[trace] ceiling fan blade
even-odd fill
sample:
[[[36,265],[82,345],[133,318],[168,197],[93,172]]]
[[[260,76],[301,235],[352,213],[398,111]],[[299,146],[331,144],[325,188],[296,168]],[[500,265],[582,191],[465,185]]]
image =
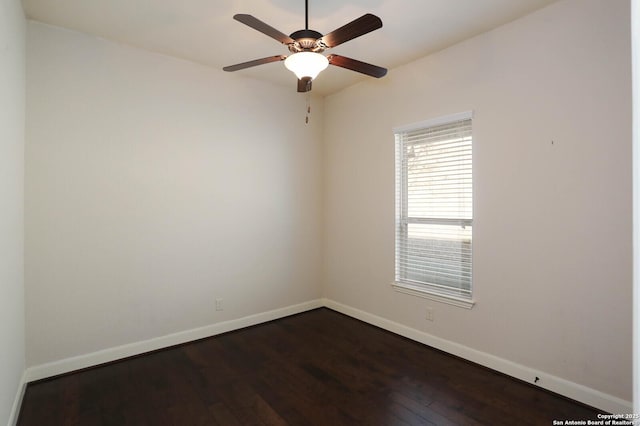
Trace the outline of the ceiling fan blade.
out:
[[[297,90],[299,92],[306,92],[311,91],[312,87],[312,82],[310,78],[309,77],[305,77],[302,79],[298,79]]]
[[[380,78],[387,74],[387,69],[374,65],[339,55],[332,54],[326,57],[329,60],[329,64],[362,73],[373,77]]]
[[[292,38],[267,24],[256,18],[251,15],[245,14],[236,14],[233,18],[238,21],[280,42],[284,44],[290,44],[296,42]]]
[[[328,48],[332,48],[338,45],[373,31],[382,27],[382,22],[380,18],[372,14],[366,14],[351,22],[325,35],[320,39]]]
[[[276,55],[272,56],[254,60],[224,67],[223,70],[226,71],[231,72],[240,70],[268,63],[285,60],[287,56],[281,55]]]

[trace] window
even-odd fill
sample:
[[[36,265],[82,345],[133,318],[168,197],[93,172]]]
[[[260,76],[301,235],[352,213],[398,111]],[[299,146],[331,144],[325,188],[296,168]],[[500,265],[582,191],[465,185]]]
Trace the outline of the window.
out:
[[[396,155],[396,260],[394,288],[399,291],[433,299],[468,308],[472,308],[472,228],[473,224],[472,179],[472,113],[468,112],[395,129]]]

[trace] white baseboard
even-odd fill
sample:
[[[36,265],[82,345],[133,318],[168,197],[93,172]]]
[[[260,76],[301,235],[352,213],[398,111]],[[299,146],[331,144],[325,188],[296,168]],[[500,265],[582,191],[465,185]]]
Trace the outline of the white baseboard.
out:
[[[324,306],[344,314],[416,341],[513,377],[532,384],[537,376],[539,380],[535,385],[548,390],[607,412],[616,414],[633,412],[631,402],[567,380],[485,353],[451,341],[446,340],[361,310],[324,298]]]
[[[15,426],[17,423],[20,409],[25,392],[27,382],[26,377],[26,372],[23,372],[12,407],[9,417],[8,426]]]
[[[318,299],[307,302],[248,316],[241,318],[213,324],[206,326],[129,344],[78,356],[27,368],[24,377],[27,382],[38,380],[82,369],[168,347],[208,337],[281,318],[291,315],[322,307],[322,299]]]

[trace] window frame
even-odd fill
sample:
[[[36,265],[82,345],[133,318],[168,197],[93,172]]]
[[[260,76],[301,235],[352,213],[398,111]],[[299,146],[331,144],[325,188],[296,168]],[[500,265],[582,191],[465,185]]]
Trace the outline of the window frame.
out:
[[[425,130],[435,127],[454,123],[458,121],[469,120],[473,121],[473,110],[460,113],[444,116],[416,123],[393,128],[396,157],[395,162],[396,171],[395,175],[396,201],[395,226],[395,245],[394,262],[395,266],[393,287],[396,291],[437,301],[468,309],[472,308],[475,303],[473,299],[473,273],[471,269],[471,286],[468,296],[445,285],[402,279],[400,271],[399,261],[403,248],[407,246],[409,224],[453,225],[457,224],[463,227],[470,226],[473,231],[473,213],[470,219],[448,218],[424,218],[420,217],[410,218],[408,214],[408,167],[404,166],[406,159],[400,149],[399,135],[419,130]],[[471,268],[473,263],[473,246],[471,242]],[[472,136],[471,147],[473,159],[473,149],[474,145]],[[473,189],[473,160],[471,169]]]

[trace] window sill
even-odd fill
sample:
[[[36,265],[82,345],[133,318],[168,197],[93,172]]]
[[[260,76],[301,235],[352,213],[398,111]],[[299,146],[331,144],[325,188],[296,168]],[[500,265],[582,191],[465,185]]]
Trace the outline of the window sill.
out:
[[[435,293],[423,288],[399,282],[393,282],[392,285],[395,291],[402,293],[420,297],[440,302],[467,309],[472,309],[475,303],[473,300],[460,298],[453,296]]]

